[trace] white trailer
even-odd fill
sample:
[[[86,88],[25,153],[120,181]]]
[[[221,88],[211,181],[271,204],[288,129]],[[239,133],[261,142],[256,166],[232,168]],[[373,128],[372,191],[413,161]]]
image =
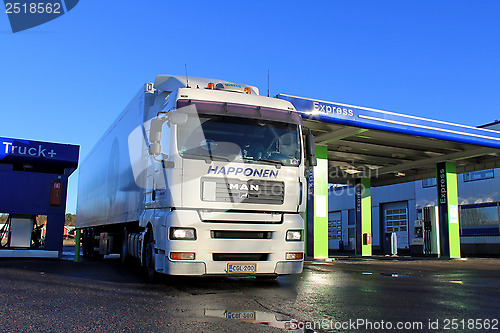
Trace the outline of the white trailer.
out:
[[[123,261],[129,257],[138,258],[151,276],[157,273],[177,275],[252,275],[269,278],[302,272],[304,253],[304,222],[299,214],[305,210],[306,192],[305,165],[315,163],[312,135],[304,135],[307,144],[303,144],[302,121],[292,104],[286,101],[258,95],[258,88],[218,80],[159,75],[154,82],[145,85],[123,111],[81,164],[80,169],[76,227],[83,231],[83,253],[87,258],[119,252]]]

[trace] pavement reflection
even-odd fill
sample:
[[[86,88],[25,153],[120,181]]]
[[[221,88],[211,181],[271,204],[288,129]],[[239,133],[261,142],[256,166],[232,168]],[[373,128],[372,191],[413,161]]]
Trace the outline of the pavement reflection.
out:
[[[269,326],[282,329],[288,332],[294,332],[301,333],[306,331],[300,328],[293,328],[293,324],[291,324],[291,318],[281,314],[277,313],[268,312],[245,309],[246,310],[222,309],[205,309],[205,316],[223,318],[229,320],[238,320],[258,324],[265,326]]]

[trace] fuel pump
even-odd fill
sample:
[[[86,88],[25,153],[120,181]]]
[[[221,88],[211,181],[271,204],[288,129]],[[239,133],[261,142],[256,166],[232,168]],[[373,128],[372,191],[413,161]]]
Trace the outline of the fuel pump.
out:
[[[8,219],[0,231],[0,248],[37,248],[42,244],[41,237],[41,230],[42,226],[38,226],[36,222],[36,215],[30,215],[10,214]]]
[[[417,208],[417,218],[414,223],[414,237],[411,242],[411,246],[410,248],[411,254],[420,255],[425,253],[423,247],[424,243],[423,234],[423,209],[421,208]]]
[[[439,222],[438,207],[436,206],[423,207],[423,222],[424,250],[424,254],[431,255],[435,255],[440,256],[439,226]]]

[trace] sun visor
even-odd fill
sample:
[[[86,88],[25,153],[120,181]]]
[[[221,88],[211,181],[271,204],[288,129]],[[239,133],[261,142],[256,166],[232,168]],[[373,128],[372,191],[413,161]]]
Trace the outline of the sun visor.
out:
[[[177,107],[178,109],[195,104],[198,113],[203,114],[221,115],[255,119],[281,122],[302,125],[302,117],[295,111],[270,108],[251,105],[245,105],[219,102],[209,101],[211,102],[194,100],[177,100]]]

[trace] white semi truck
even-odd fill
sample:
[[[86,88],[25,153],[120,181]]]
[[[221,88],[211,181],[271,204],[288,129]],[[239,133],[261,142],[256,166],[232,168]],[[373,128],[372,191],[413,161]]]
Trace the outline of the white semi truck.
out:
[[[122,262],[131,257],[137,258],[151,276],[160,273],[176,275],[225,275],[273,278],[279,275],[300,273],[303,267],[304,251],[304,222],[299,214],[305,210],[306,192],[305,166],[315,163],[313,135],[303,133],[301,117],[288,101],[258,95],[258,88],[224,81],[200,78],[158,75],[154,83],[147,83],[131,101],[80,165],[76,226],[82,231],[82,249],[85,257],[96,258],[113,253],[120,253]]]

